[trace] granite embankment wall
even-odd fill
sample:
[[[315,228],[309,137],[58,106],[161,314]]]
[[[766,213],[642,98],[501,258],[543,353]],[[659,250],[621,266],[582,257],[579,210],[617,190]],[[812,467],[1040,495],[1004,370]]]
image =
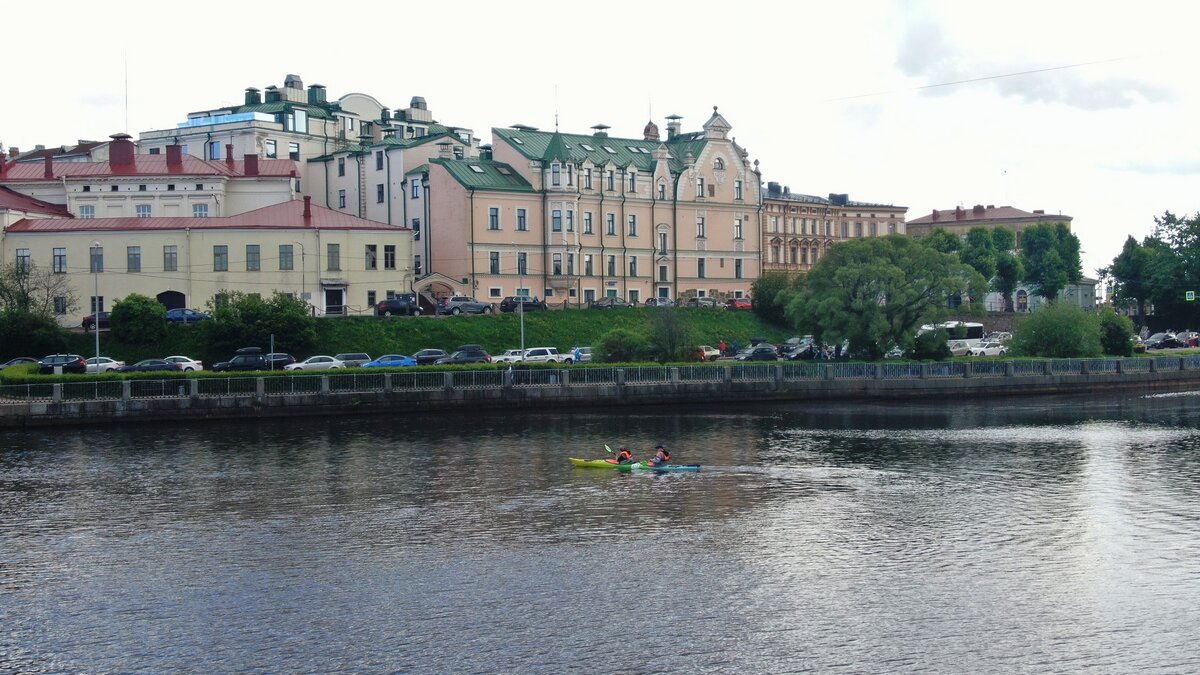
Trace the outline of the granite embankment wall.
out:
[[[893,400],[1058,394],[1090,394],[1117,391],[1174,391],[1200,387],[1200,355],[1168,358],[920,363],[782,363],[616,368],[567,368],[554,370],[478,371],[346,374],[60,383],[0,387],[0,429],[84,424],[362,414],[416,414],[543,409],[781,401]]]

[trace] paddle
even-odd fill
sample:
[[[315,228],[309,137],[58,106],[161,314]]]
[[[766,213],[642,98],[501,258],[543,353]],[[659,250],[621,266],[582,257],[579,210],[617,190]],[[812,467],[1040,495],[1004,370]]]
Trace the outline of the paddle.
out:
[[[610,454],[614,454],[610,447],[606,444],[607,445],[604,445],[605,450]]]

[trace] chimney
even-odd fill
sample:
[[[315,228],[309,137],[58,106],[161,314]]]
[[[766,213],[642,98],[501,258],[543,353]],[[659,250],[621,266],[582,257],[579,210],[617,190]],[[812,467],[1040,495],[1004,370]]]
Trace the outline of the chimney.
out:
[[[173,143],[166,147],[167,167],[178,167],[182,165],[182,146]]]
[[[231,143],[225,145],[226,163],[229,168],[234,168],[233,147]]]
[[[790,187],[788,186],[783,186],[783,194],[786,195],[790,195]]]
[[[246,154],[244,157],[244,174],[247,176],[259,176],[259,158],[257,154]]]
[[[940,219],[940,215],[939,211],[935,209],[935,210],[932,211],[932,219],[933,221],[937,221]]]
[[[51,180],[54,176],[53,165],[53,160],[51,156],[46,156],[44,159],[44,177]]]
[[[780,186],[778,182],[769,181],[767,184],[768,193],[775,194],[780,192]]]
[[[987,207],[986,208],[990,210],[995,208],[995,206],[993,205],[987,205]]]
[[[681,125],[681,117],[677,115],[671,115],[666,118],[668,120],[667,127],[667,140],[670,141],[680,135]]]
[[[453,157],[452,150],[452,143],[445,141],[437,143],[438,149],[438,157],[442,159],[450,159]]]
[[[1037,215],[1044,215],[1046,211],[1042,210],[1034,210],[1033,213]]]
[[[130,166],[134,164],[134,145],[131,140],[131,136],[124,133],[110,135],[111,142],[109,147],[110,161],[111,166]]]
[[[254,105],[262,103],[258,88],[250,87],[245,89],[244,105]]]
[[[955,213],[955,220],[962,220],[965,216],[965,212],[960,206],[956,206]]]
[[[308,103],[311,105],[318,105],[326,103],[326,89],[323,85],[317,84],[313,84],[308,87]]]
[[[306,221],[311,219],[311,196],[304,196],[303,201],[304,202],[302,216]]]
[[[3,175],[6,169],[7,158],[4,152],[0,151],[0,175]]]
[[[982,215],[984,212],[984,206],[980,204],[976,204],[972,210],[973,214],[978,215]]]

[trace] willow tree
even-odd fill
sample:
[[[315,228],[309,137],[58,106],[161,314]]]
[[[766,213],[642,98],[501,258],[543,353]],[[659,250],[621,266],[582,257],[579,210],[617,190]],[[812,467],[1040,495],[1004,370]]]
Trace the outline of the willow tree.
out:
[[[949,298],[955,296],[983,297],[987,287],[987,281],[972,267],[961,262],[955,254],[942,252],[902,235],[890,235],[886,237],[855,239],[834,245],[808,274],[803,288],[796,292],[787,305],[787,316],[792,322],[825,342],[849,341],[851,354],[859,358],[878,359],[893,345],[910,347],[921,324],[945,312]]]

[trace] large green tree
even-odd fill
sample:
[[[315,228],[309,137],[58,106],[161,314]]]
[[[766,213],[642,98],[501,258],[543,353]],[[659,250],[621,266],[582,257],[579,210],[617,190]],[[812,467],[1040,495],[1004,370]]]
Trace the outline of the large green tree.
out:
[[[160,342],[166,335],[165,307],[153,298],[138,294],[130,294],[115,303],[110,317],[113,337],[125,343],[139,345],[148,345]]]
[[[932,230],[922,241],[926,246],[943,253],[949,253],[959,251],[961,247],[961,242],[959,238],[951,233],[947,230],[939,227]]]
[[[986,288],[986,282],[973,268],[960,262],[955,255],[941,252],[903,235],[890,235],[886,237],[854,239],[834,245],[808,274],[804,287],[794,293],[787,306],[787,317],[797,328],[829,343],[849,340],[851,354],[859,358],[878,359],[893,345],[911,348],[919,325],[944,311],[949,297],[967,294],[980,296]]]
[[[1101,278],[1112,279],[1112,299],[1114,303],[1123,306],[1134,305],[1137,309],[1137,316],[1145,317],[1146,303],[1150,296],[1153,286],[1150,276],[1150,265],[1155,251],[1152,243],[1148,241],[1146,245],[1139,243],[1131,234],[1127,238],[1119,255],[1115,257],[1111,265],[1100,271]]]
[[[961,261],[971,266],[985,278],[990,280],[996,273],[996,261],[997,253],[991,232],[988,228],[980,227],[974,227],[968,233],[959,254]]]
[[[1008,250],[1004,250],[997,253],[996,260],[996,274],[992,281],[992,289],[1001,294],[1004,302],[1004,312],[1014,312],[1013,294],[1019,285],[1024,273],[1019,257]]]
[[[780,271],[769,271],[764,273],[751,285],[751,295],[753,299],[753,312],[764,320],[776,324],[783,324],[785,320],[784,310],[787,298],[790,297],[788,291],[793,290],[801,284],[800,280]]]
[[[1068,285],[1078,283],[1082,278],[1079,240],[1064,223],[1039,223],[1024,230],[1022,235],[1020,261],[1024,271],[1024,280],[1033,287],[1034,292],[1052,302],[1056,299],[1060,291]]]
[[[306,303],[292,296],[277,291],[268,299],[240,292],[223,292],[219,297],[221,301],[211,301],[207,304],[215,320],[201,322],[192,328],[202,330],[209,348],[217,353],[231,353],[238,348],[249,346],[268,347],[273,335],[276,350],[293,353],[308,353],[317,345],[316,321],[310,313]]]

